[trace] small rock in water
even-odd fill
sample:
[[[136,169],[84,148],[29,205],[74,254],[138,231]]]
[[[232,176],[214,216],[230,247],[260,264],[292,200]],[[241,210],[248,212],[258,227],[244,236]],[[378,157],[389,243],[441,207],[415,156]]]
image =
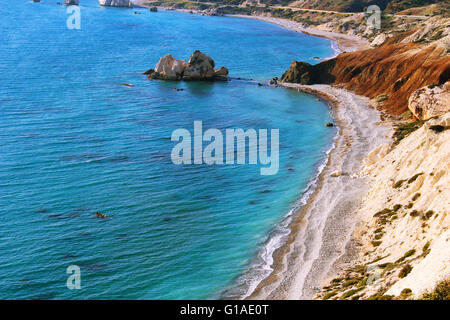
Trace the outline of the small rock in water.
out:
[[[186,89],[178,88],[172,88],[173,90],[178,91],[183,91]]]
[[[157,12],[158,11],[157,7],[151,7],[150,10],[150,12]]]
[[[106,218],[106,215],[99,212],[97,212],[95,213],[98,218],[103,218],[101,219]]]
[[[271,85],[278,85],[278,82],[279,78],[277,77],[275,77],[271,79],[270,82]]]
[[[263,86],[263,84],[259,83],[258,84],[259,87]]]
[[[333,123],[329,122],[324,125],[327,127],[332,127],[335,125]]]
[[[330,174],[331,177],[338,177],[342,175],[343,173],[342,171],[338,170],[335,171]]]

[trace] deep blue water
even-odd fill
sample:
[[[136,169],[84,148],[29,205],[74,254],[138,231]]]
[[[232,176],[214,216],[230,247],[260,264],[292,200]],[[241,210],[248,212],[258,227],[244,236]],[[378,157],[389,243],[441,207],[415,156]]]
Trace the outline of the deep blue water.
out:
[[[27,1],[7,0],[0,7],[0,232],[0,298],[47,299],[149,299],[218,298],[250,266],[271,231],[291,209],[313,176],[331,144],[335,130],[323,126],[330,118],[328,107],[313,96],[279,88],[259,87],[255,81],[264,82],[283,73],[293,59],[314,62],[313,56],[327,57],[333,54],[329,41],[292,32],[271,24],[245,19],[200,16],[174,12],[151,13],[143,9],[130,10],[98,7],[96,0],[81,0],[81,30],[70,30],[66,28],[67,8],[56,5],[56,0]],[[193,129],[193,120],[202,120],[204,128],[278,128],[280,132],[280,171],[274,176],[260,176],[258,166],[250,165],[174,165],[169,158],[174,143],[169,138],[175,128]],[[212,56],[218,66],[228,66],[231,77],[251,78],[256,81],[235,80],[225,83],[182,83],[149,81],[140,73],[154,66],[160,56],[170,53],[179,59],[187,59],[196,48]],[[81,269],[81,290],[66,289],[66,267],[77,264]],[[106,213],[107,219],[96,218],[95,211]],[[121,83],[130,83],[135,87],[122,87]],[[174,91],[174,86],[186,91]]]

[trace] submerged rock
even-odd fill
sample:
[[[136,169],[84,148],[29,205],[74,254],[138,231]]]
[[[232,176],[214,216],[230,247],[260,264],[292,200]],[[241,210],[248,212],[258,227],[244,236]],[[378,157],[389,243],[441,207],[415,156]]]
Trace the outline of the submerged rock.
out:
[[[131,0],[99,0],[99,4],[102,6],[119,7],[125,7],[132,8],[133,6],[133,4]]]
[[[215,64],[212,58],[197,49],[191,56],[187,64],[184,60],[177,60],[172,55],[168,54],[161,58],[154,69],[150,69],[143,73],[147,75],[149,79],[160,80],[169,80],[176,81],[183,80],[188,81],[197,80],[224,81],[228,80],[228,69],[224,67],[214,69]]]
[[[94,213],[96,214],[96,217],[104,219],[105,217],[106,219],[106,215],[102,213],[98,212]]]

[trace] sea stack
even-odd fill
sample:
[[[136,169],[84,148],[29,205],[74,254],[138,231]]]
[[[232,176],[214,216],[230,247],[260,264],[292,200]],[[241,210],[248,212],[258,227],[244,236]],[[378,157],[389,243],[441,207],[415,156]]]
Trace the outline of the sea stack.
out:
[[[183,60],[177,60],[172,55],[168,54],[162,57],[157,64],[154,69],[151,69],[145,72],[149,79],[158,80],[164,80],[181,81],[179,80],[190,81],[200,80],[207,81],[228,81],[228,69],[225,67],[221,67],[217,69],[214,69],[215,65],[214,60],[203,52],[196,50],[191,56],[187,63]]]
[[[99,4],[102,6],[119,7],[123,7],[132,8],[133,6],[133,5],[132,1],[128,0],[99,0]]]

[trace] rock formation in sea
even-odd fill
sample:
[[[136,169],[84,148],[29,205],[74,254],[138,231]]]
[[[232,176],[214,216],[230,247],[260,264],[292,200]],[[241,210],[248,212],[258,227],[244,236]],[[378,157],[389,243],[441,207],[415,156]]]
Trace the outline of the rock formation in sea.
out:
[[[133,6],[133,4],[131,0],[99,0],[99,4],[102,6],[121,7],[125,7],[132,8]]]
[[[160,58],[154,69],[150,69],[143,73],[147,75],[149,79],[160,80],[169,80],[176,81],[183,80],[188,81],[197,80],[220,81],[226,81],[228,78],[228,69],[224,67],[214,69],[215,65],[214,60],[203,52],[196,50],[191,56],[187,64],[184,60],[177,60],[172,55],[168,54]]]
[[[79,0],[65,0],[65,5],[79,5]]]
[[[424,87],[416,91],[410,96],[409,100],[408,107],[415,117],[420,120],[427,120],[433,117],[438,116],[449,111],[450,111],[450,81],[448,81],[442,85],[433,85]]]

